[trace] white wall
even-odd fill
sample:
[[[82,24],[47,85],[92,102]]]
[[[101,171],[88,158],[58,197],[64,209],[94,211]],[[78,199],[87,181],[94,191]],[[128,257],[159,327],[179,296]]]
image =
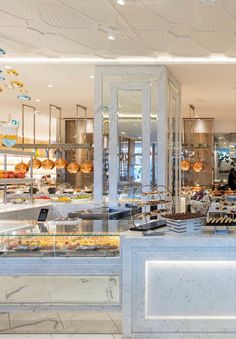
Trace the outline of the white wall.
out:
[[[41,115],[36,115],[36,140],[45,141],[49,140],[48,139],[49,121],[49,117],[43,114],[39,114]],[[18,132],[18,136],[22,136],[22,125],[21,106],[19,110],[15,108],[7,110],[5,109],[2,110],[0,107],[0,121],[7,121],[8,119],[9,114],[11,114],[11,117],[16,119],[20,121],[20,126]],[[25,138],[33,138],[33,110],[27,109],[25,111]],[[56,132],[56,119],[52,117],[52,140],[55,140]]]

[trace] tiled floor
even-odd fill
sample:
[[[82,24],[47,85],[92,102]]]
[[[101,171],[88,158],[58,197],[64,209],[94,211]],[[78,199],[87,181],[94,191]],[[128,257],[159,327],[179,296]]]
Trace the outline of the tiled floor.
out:
[[[99,335],[93,334],[44,334],[36,335],[30,334],[0,334],[0,339],[122,339],[122,335],[110,334],[97,334]]]
[[[25,338],[40,339],[63,339],[67,338],[72,339],[103,339],[120,338],[114,335],[120,335],[122,331],[121,313],[115,312],[108,313],[102,312],[14,312],[10,313],[0,313],[0,339],[14,339],[12,338],[21,339]]]

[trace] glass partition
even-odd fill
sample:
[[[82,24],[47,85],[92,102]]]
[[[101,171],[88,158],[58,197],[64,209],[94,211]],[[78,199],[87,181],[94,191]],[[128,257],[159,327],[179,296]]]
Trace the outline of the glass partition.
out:
[[[118,195],[127,192],[133,193],[133,191],[141,185],[142,173],[142,103],[143,95],[142,91],[130,91],[120,90],[118,93],[118,136],[119,140],[118,159],[119,174],[118,175]]]

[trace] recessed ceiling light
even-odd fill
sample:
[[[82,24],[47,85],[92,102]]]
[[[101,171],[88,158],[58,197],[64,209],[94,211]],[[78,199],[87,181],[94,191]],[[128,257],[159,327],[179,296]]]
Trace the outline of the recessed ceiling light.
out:
[[[115,39],[115,33],[113,28],[109,28],[107,35],[107,38],[112,41],[116,40]]]
[[[48,84],[48,87],[51,88],[54,86],[52,84]]]
[[[121,134],[123,135],[127,134],[126,133],[122,131]]]
[[[95,75],[90,75],[90,78],[93,79],[95,78]]]
[[[117,0],[117,4],[120,5],[125,5],[125,0]]]
[[[36,102],[40,102],[40,99],[35,99]]]

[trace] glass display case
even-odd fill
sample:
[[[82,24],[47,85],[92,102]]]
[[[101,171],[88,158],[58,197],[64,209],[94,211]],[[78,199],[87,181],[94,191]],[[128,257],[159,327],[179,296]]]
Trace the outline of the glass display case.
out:
[[[224,186],[228,184],[228,176],[230,172],[231,168],[235,168],[236,164],[236,134],[233,133],[223,134],[214,134],[214,144],[215,152],[214,150],[215,158],[215,164],[214,162],[215,169],[214,171],[215,175],[214,182],[220,187]]]
[[[98,220],[81,220],[74,224],[69,224],[61,220],[61,222],[53,223],[38,224],[27,222],[19,227],[12,225],[0,233],[0,255],[3,257],[75,257],[115,257],[119,256],[120,250],[120,232],[128,229],[128,222],[115,220],[104,221]]]
[[[202,186],[211,187],[213,182],[214,163],[213,150],[213,135],[214,119],[210,118],[183,118],[183,134],[182,157],[189,162],[189,168],[187,169],[182,168],[182,186]]]

